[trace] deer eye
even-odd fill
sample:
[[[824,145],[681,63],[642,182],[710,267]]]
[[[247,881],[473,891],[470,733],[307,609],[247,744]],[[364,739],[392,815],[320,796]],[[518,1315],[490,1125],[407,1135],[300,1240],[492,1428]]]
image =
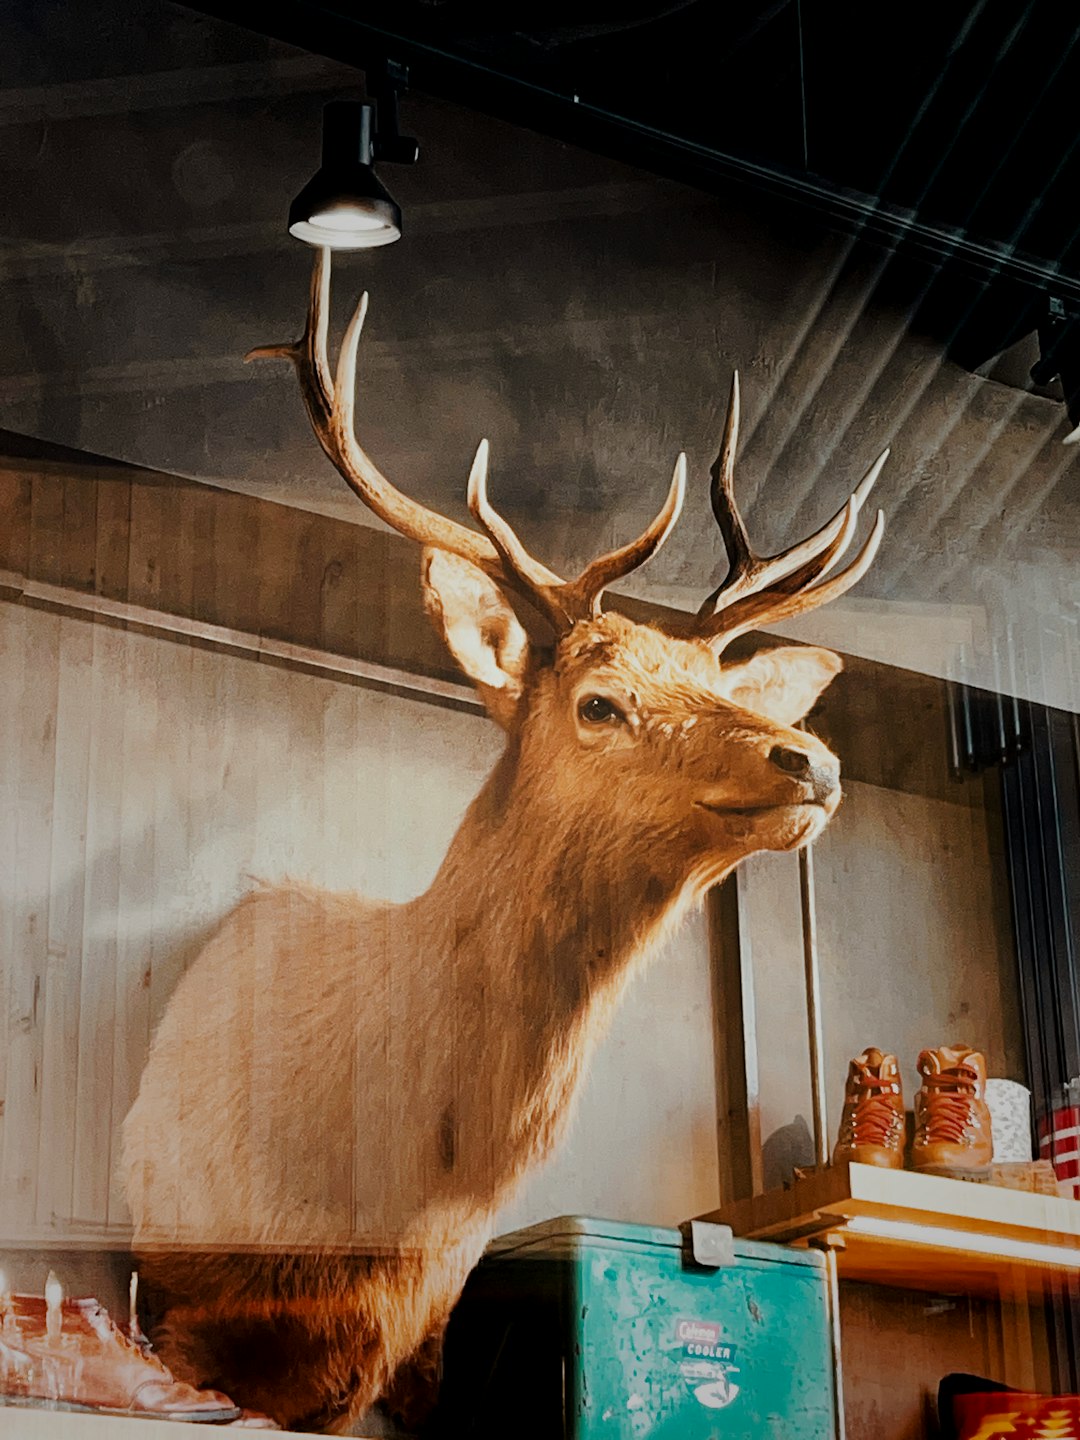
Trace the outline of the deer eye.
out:
[[[611,701],[601,696],[591,696],[579,704],[578,712],[583,721],[593,725],[622,723],[626,718],[621,710]]]

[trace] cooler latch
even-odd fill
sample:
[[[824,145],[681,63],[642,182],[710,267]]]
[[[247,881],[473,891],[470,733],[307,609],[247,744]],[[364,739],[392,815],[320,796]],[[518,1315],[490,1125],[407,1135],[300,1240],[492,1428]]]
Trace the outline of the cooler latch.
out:
[[[689,1220],[680,1227],[684,1244],[684,1259],[704,1268],[715,1269],[734,1266],[736,1258],[733,1232],[731,1226],[700,1220]]]

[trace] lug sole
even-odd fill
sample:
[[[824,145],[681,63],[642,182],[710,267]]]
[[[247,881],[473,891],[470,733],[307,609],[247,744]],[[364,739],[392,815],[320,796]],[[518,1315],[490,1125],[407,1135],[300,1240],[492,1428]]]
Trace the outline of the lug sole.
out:
[[[992,1175],[992,1168],[990,1164],[975,1166],[968,1166],[937,1164],[916,1164],[912,1167],[917,1173],[984,1183],[989,1183]]]

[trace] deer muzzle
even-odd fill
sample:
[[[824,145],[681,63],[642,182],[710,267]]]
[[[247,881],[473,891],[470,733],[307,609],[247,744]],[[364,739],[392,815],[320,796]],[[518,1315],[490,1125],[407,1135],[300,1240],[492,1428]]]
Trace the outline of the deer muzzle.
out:
[[[775,767],[808,787],[807,802],[825,805],[838,793],[840,785],[839,768],[835,763],[830,764],[802,749],[791,746],[777,745],[770,751],[769,760]]]

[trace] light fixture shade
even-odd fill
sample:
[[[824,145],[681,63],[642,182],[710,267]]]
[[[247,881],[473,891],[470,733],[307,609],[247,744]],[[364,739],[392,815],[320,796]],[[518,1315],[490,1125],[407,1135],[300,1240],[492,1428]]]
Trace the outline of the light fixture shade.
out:
[[[386,245],[400,238],[402,226],[401,209],[375,175],[372,163],[372,107],[359,102],[333,101],[324,107],[322,166],[289,206],[288,232],[305,243],[334,250],[356,250]]]
[[[394,242],[401,237],[402,219],[400,208],[381,184],[370,167],[355,164],[346,171],[323,167],[301,191],[290,206],[288,224],[290,234],[311,245],[338,250],[352,250],[376,247]]]

